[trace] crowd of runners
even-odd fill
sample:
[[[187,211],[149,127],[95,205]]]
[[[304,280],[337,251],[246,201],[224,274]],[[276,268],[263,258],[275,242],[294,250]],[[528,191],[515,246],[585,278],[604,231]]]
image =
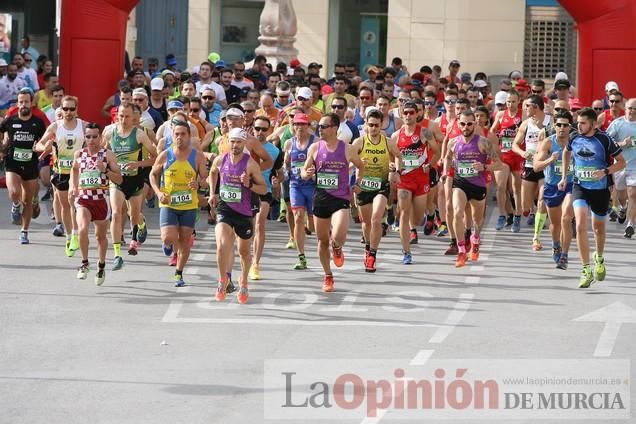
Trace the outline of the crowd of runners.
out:
[[[459,73],[461,63],[452,60],[444,77],[440,66],[424,67],[411,74],[396,57],[388,67],[373,66],[360,77],[354,64],[336,64],[329,78],[320,77],[321,64],[301,65],[297,60],[271,68],[263,56],[257,56],[251,68],[238,61],[230,68],[213,52],[208,59],[190,71],[178,71],[173,55],[167,57],[163,70],[154,59],[133,58],[131,70],[101,111],[112,123],[104,127],[81,119],[80,100],[60,87],[52,70],[43,75],[44,88],[16,82],[25,65],[20,53],[4,70],[0,85],[4,96],[0,154],[4,164],[13,225],[20,226],[19,243],[28,245],[31,220],[40,214],[39,200],[53,200],[52,236],[63,237],[65,255],[82,259],[76,277],[85,280],[89,274],[89,233],[92,221],[98,254],[95,284],[104,284],[108,251],[112,248],[110,271],[122,270],[127,256],[138,255],[154,223],[147,221],[143,210],[159,207],[159,229],[163,252],[174,269],[174,285],[184,286],[183,272],[196,237],[195,225],[202,215],[214,229],[218,280],[215,297],[219,302],[235,291],[240,304],[249,301],[248,280],[261,280],[260,266],[270,220],[282,220],[288,224],[289,238],[286,248],[298,251],[297,263],[278,264],[300,272],[308,268],[307,237],[317,238],[317,257],[324,271],[322,291],[335,291],[332,266],[343,267],[350,224],[362,225],[365,272],[374,273],[382,239],[395,231],[400,239],[404,266],[423,259],[414,258],[411,247],[427,237],[448,238],[448,247],[438,254],[454,256],[456,267],[478,261],[488,198],[496,198],[496,230],[519,233],[519,244],[537,252],[548,246],[552,249],[553,266],[566,271],[573,237],[576,241],[582,265],[579,288],[605,279],[604,250],[607,218],[625,225],[624,238],[633,237],[636,213],[636,98],[626,99],[614,81],[606,83],[604,95],[589,105],[582,105],[567,75],[560,73],[549,84],[539,79],[527,81],[515,70],[493,90],[486,74]],[[522,219],[533,229],[531,238],[522,231]],[[232,269],[240,269],[237,288],[232,281]],[[588,233],[591,226],[595,246],[591,250]]]

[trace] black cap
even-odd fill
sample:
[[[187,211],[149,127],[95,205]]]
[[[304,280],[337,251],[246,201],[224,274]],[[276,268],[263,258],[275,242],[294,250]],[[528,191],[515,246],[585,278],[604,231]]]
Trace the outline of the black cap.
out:
[[[308,65],[308,69],[311,68],[317,68],[321,69],[322,67],[322,65],[318,63],[314,62],[312,62]]]
[[[568,89],[571,87],[571,83],[567,80],[563,79],[559,80],[557,80],[554,85],[555,89],[563,88]]]
[[[418,110],[417,105],[415,101],[409,99],[403,106],[403,109],[413,109]]]

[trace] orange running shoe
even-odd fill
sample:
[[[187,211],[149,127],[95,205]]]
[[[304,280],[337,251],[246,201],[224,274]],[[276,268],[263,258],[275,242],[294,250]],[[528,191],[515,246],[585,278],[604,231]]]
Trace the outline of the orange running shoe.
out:
[[[334,280],[333,275],[325,275],[324,278],[322,289],[325,292],[331,292],[335,291],[334,284]]]
[[[473,242],[472,247],[470,254],[470,259],[473,263],[474,262],[478,261],[479,257],[479,247],[480,247],[479,243],[474,243]]]
[[[344,255],[342,251],[342,247],[338,247],[338,248],[334,247],[332,243],[332,258],[335,266],[338,267],[342,267],[344,263]]]
[[[227,292],[226,293],[227,285],[228,285],[227,280],[225,281],[220,280],[217,286],[217,290],[215,296],[216,300],[220,302],[225,300]]]
[[[463,252],[459,252],[458,255],[456,262],[456,267],[459,268],[465,266],[465,265],[467,258],[467,254]]]
[[[365,268],[365,272],[372,273],[376,272],[376,265],[375,267],[376,261],[376,257],[369,254],[365,259],[364,264]]]
[[[237,295],[237,299],[240,304],[246,304],[248,300],[249,296],[248,288],[247,285],[241,285],[238,291]]]

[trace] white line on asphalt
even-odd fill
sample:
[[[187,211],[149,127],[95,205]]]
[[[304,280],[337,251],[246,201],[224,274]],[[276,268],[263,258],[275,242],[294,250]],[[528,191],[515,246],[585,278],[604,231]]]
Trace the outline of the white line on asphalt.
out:
[[[200,269],[197,267],[189,267],[184,270],[184,274],[189,275],[196,275],[199,273]]]
[[[178,316],[183,305],[183,301],[172,301],[161,322],[168,323],[187,323],[210,324],[245,324],[264,325],[327,326],[345,326],[368,327],[412,327],[439,328],[439,325],[426,323],[418,324],[403,322],[388,322],[356,321],[352,320],[342,321],[312,321],[293,319],[275,319],[253,318],[182,318]]]
[[[381,409],[377,409],[376,412],[376,417],[365,417],[361,422],[361,424],[375,424],[379,423],[382,418],[383,418],[387,411],[388,410]]]
[[[480,280],[480,277],[478,276],[467,276],[465,279],[465,284],[479,284]]]
[[[621,327],[621,323],[614,321],[607,321],[603,329],[599,339],[593,355],[596,357],[607,357],[611,356],[611,355]]]
[[[190,258],[191,261],[203,261],[205,258],[207,254],[205,253],[195,253],[197,254],[193,254]]]
[[[476,265],[472,266],[470,268],[471,273],[472,272],[480,272],[484,271],[484,266]]]
[[[435,350],[420,350],[411,361],[409,365],[424,365],[430,358],[433,354]]]
[[[448,316],[443,326],[440,327],[434,334],[429,341],[429,343],[442,343],[461,321],[473,302],[472,301],[475,295],[471,293],[463,293],[459,295],[459,300]]]

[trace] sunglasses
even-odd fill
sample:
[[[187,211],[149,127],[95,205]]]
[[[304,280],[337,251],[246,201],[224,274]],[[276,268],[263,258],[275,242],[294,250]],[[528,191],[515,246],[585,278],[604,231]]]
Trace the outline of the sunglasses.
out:
[[[460,122],[457,124],[461,127],[469,127],[474,125],[476,123],[474,122]]]
[[[255,125],[254,130],[254,131],[258,131],[259,132],[264,131],[268,131],[269,129],[270,128],[260,127],[256,127]]]
[[[628,107],[627,109],[630,111],[636,111],[636,107]]]
[[[66,112],[69,111],[75,111],[76,109],[76,107],[62,107],[62,110]]]
[[[620,100],[609,100],[609,103],[620,103]]]
[[[376,128],[380,127],[380,124],[374,123],[367,123],[367,126],[371,128]]]
[[[98,135],[85,135],[85,139],[96,139],[100,136]]]
[[[360,100],[368,100],[372,98],[369,96],[360,96],[360,98],[359,96]]]
[[[424,104],[426,106],[434,106],[436,102],[434,101],[425,101]]]
[[[403,110],[403,114],[408,116],[413,115],[417,114],[416,113],[416,111],[412,110],[405,110],[404,112]]]
[[[318,126],[319,128],[325,130],[323,129],[327,129],[333,127],[333,125],[329,124],[319,124]]]
[[[186,122],[180,119],[174,118],[171,121],[171,122],[173,125],[186,126],[187,124]]]
[[[400,98],[399,97],[398,102],[403,103],[407,102],[407,101],[411,99],[401,98]]]
[[[564,108],[555,108],[554,111],[558,113],[559,112],[563,112],[568,110]]]
[[[216,99],[212,96],[202,96],[202,99],[205,100],[213,100]]]
[[[343,105],[332,105],[331,108],[334,109],[343,109],[346,107]]]
[[[25,59],[24,61],[27,63],[30,63],[34,60],[30,59]]]
[[[249,109],[251,110],[245,109],[245,113],[253,113],[256,111],[253,109]]]
[[[561,128],[563,128],[570,127],[570,124],[566,123],[555,123],[555,126]]]
[[[593,108],[593,110],[597,111],[601,111],[605,110],[601,107],[599,108]]]
[[[308,101],[309,99],[299,96],[298,95],[297,100],[302,101]]]
[[[456,104],[457,102],[457,100],[445,100],[445,103],[450,104]]]
[[[289,95],[282,95],[278,94],[277,97],[282,98],[289,98]]]
[[[190,113],[199,113],[200,111],[200,109],[198,108],[190,108]]]
[[[533,95],[534,94],[538,94],[537,95],[542,93],[544,91],[542,90],[532,90]]]

